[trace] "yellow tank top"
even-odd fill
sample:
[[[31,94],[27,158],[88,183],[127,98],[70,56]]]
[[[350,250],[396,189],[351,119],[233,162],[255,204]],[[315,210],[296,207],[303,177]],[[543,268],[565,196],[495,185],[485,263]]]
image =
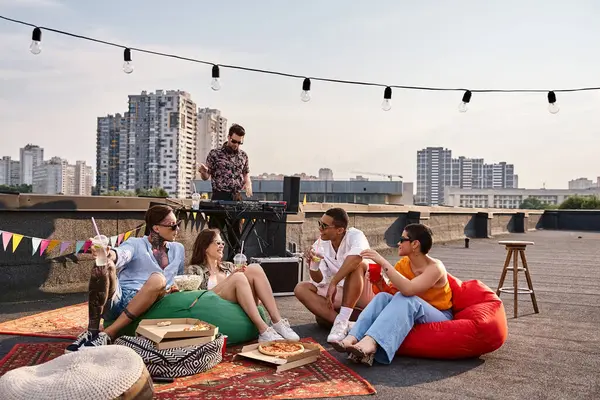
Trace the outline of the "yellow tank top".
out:
[[[452,292],[448,281],[443,287],[433,287],[418,295],[421,298],[439,310],[446,310],[452,308]],[[408,279],[411,280],[415,278],[415,275],[411,268],[410,260],[408,257],[404,257],[396,263],[395,268],[398,272]],[[392,286],[390,292],[395,294],[398,290]]]

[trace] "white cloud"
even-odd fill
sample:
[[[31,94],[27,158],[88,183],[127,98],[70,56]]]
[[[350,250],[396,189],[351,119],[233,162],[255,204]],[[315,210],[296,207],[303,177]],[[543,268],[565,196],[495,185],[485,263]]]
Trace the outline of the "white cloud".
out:
[[[62,2],[55,0],[0,0],[0,6],[4,7],[19,8],[49,8],[64,7],[64,4]]]

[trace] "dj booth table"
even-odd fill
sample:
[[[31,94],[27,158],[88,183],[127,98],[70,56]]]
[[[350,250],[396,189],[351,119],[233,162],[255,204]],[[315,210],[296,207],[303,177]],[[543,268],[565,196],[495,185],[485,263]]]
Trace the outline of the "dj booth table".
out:
[[[286,202],[274,201],[236,201],[204,200],[199,203],[199,209],[185,208],[179,208],[177,212],[186,214],[195,213],[195,221],[200,224],[200,230],[212,226],[217,219],[225,225],[221,236],[226,243],[224,259],[231,261],[234,255],[242,250],[249,262],[257,262],[262,266],[271,284],[275,295],[292,295],[295,285],[303,279],[303,257],[287,252],[287,242],[286,227],[287,219]],[[227,231],[239,232],[239,236],[229,237]]]

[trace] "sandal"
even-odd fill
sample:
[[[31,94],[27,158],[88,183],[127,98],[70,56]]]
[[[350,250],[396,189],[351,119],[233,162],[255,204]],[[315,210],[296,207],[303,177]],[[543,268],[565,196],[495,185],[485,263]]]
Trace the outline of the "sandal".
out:
[[[340,341],[338,342],[330,342],[330,343],[335,350],[342,353],[347,353],[348,351],[348,347],[347,347],[343,344],[344,343]]]
[[[371,366],[373,365],[374,357],[375,353],[371,353],[367,354],[360,348],[358,348],[354,346],[351,346],[346,349],[357,359],[360,360],[360,363]]]

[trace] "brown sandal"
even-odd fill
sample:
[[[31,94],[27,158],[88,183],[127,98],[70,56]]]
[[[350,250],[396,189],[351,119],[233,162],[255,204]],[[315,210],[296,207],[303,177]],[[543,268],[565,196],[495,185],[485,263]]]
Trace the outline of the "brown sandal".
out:
[[[330,343],[335,350],[342,353],[347,353],[348,351],[348,347],[347,347],[343,344],[344,343],[340,341],[338,342],[332,342]]]
[[[360,363],[371,366],[373,365],[374,357],[375,353],[371,353],[367,354],[360,348],[358,348],[354,346],[351,346],[346,349],[357,359],[360,360]]]

